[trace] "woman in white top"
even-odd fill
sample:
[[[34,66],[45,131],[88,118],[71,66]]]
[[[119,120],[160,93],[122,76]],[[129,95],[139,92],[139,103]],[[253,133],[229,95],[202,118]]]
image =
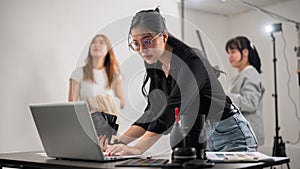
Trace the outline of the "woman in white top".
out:
[[[104,35],[100,34],[95,36],[91,42],[88,55],[86,59],[86,64],[82,67],[77,68],[73,71],[70,79],[69,94],[68,101],[85,101],[88,103],[91,113],[99,111],[102,111],[106,113],[112,113],[102,109],[109,107],[110,105],[117,106],[117,109],[122,109],[125,105],[125,100],[123,90],[122,78],[121,74],[119,70],[119,64],[116,58],[110,42],[108,38]],[[112,109],[108,108],[110,110]]]
[[[259,56],[257,51],[253,44],[244,36],[238,36],[228,41],[225,48],[228,54],[228,58],[232,67],[236,68],[238,70],[238,74],[233,78],[231,85],[227,94],[240,109],[245,117],[250,123],[253,129],[258,141],[258,145],[260,146],[264,144],[264,127],[263,123],[262,100],[263,94],[265,90],[263,86],[260,74],[261,72],[261,64]]]

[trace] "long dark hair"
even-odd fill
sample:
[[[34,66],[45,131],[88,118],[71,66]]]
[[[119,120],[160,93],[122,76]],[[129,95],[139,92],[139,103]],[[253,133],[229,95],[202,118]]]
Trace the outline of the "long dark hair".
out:
[[[166,30],[167,31],[165,18],[161,15],[158,7],[154,9],[156,10],[151,9],[149,10],[143,10],[136,13],[131,22],[128,38],[128,44],[130,39],[132,29],[136,28],[136,27],[140,26],[148,30],[156,33],[160,33]],[[157,76],[157,71],[160,70],[159,66],[159,63],[149,64],[144,61],[145,67],[146,67],[146,71],[143,82],[142,89],[142,94],[147,98],[148,94],[146,91],[145,86],[151,77],[151,79],[159,78]],[[168,36],[167,44],[168,44],[174,47],[175,46],[183,50],[182,46],[185,49],[190,48],[185,44],[181,41],[176,38],[169,33],[169,38]]]
[[[249,39],[244,36],[238,36],[234,38],[229,40],[226,44],[225,49],[228,52],[229,49],[235,49],[239,50],[239,51],[241,55],[241,60],[243,59],[243,55],[242,52],[244,49],[248,49],[249,53],[248,59],[251,66],[252,65],[259,73],[263,72],[261,70],[261,63],[260,58],[255,46],[251,43]]]
[[[156,33],[160,33],[167,29],[166,28],[165,19],[160,15],[159,10],[157,7],[154,11],[153,9],[148,10],[144,10],[137,12],[133,18],[132,18],[129,32],[128,39],[128,44],[130,38],[132,29],[137,28],[135,27],[141,26],[146,29],[147,29]],[[142,89],[142,93],[145,97],[148,95],[145,89],[145,86],[150,78],[151,77],[155,76],[155,68],[152,68],[152,70],[146,62],[144,62],[146,67],[146,71],[143,82]]]

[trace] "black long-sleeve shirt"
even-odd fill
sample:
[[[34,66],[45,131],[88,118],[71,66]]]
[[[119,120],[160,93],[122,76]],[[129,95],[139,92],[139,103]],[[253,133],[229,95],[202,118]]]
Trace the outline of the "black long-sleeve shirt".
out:
[[[196,139],[194,144],[198,144],[197,142],[201,129],[199,115],[206,115],[206,118],[212,121],[217,121],[221,119],[224,109],[225,104],[231,104],[230,99],[226,97],[222,87],[217,78],[214,71],[208,61],[206,60],[198,49],[193,49],[177,43],[170,44],[173,48],[172,56],[170,66],[169,75],[167,78],[162,70],[162,63],[158,61],[153,64],[147,64],[145,63],[148,75],[150,76],[150,85],[148,97],[148,104],[143,115],[132,125],[137,125],[148,131],[165,134],[169,132],[175,120],[174,110],[177,106],[180,110],[180,115],[187,115],[188,119],[185,123],[191,131],[190,132]]]

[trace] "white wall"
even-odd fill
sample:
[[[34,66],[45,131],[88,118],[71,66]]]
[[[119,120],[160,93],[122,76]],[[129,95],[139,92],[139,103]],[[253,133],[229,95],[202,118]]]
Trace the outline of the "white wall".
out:
[[[196,33],[196,30],[199,30],[208,59],[214,67],[216,64],[221,70],[225,70],[229,67],[226,55],[224,55],[224,44],[223,42],[227,40],[229,32],[228,31],[229,24],[228,22],[228,18],[224,16],[213,14],[187,9],[185,12],[185,28],[184,26],[185,32],[184,41],[190,45],[197,48],[201,49],[200,41]],[[224,74],[219,77],[220,82],[227,84],[226,79]]]
[[[263,101],[264,103],[263,112],[264,112],[265,145],[259,149],[261,151],[267,154],[271,155],[273,146],[273,138],[275,135],[275,115],[274,100],[271,96],[274,90],[273,57],[271,38],[269,34],[265,32],[264,26],[273,23],[277,23],[281,21],[276,20],[257,10],[253,10],[250,12],[227,17],[189,10],[186,13],[186,19],[192,22],[204,31],[212,41],[220,55],[224,69],[228,73],[224,81],[222,78],[222,83],[225,88],[227,88],[231,78],[233,76],[237,73],[235,69],[231,68],[226,56],[227,56],[224,47],[228,39],[240,35],[244,35],[250,38],[257,48],[261,58],[263,75],[262,75],[266,90]],[[296,73],[297,67],[297,58],[293,47],[297,45],[297,35],[295,25],[291,23],[283,22],[283,33],[287,42],[286,47],[286,55],[288,63],[288,67],[286,64],[283,53],[283,40],[280,32],[274,34],[276,38],[277,67],[278,89],[279,125],[281,128],[279,135],[283,137],[284,141],[288,141],[295,142],[298,137],[298,133],[300,129],[300,121],[296,118],[294,106],[288,97],[288,92],[287,83],[288,79],[287,66],[291,74],[291,79],[289,84],[290,88],[290,95],[295,101],[298,112],[298,116],[300,116],[299,98],[300,89],[298,85],[298,78]],[[299,10],[300,2],[299,0],[295,0],[271,6],[266,9],[274,12],[278,14],[294,20],[300,21],[300,14]],[[299,168],[300,164],[299,160],[300,154],[300,143],[296,145],[286,144],[286,149],[287,155],[291,157],[291,168]],[[209,59],[214,56],[213,54]]]
[[[36,102],[60,102],[67,101],[69,77],[73,69],[82,63],[83,58],[87,54],[84,51],[86,44],[93,35],[98,32],[106,34],[111,40],[118,58],[120,60],[126,84],[133,81],[133,77],[126,76],[136,70],[143,71],[138,65],[141,59],[136,56],[130,56],[127,44],[127,36],[129,29],[129,23],[133,15],[140,10],[145,9],[153,9],[160,4],[161,13],[170,17],[178,16],[177,2],[170,0],[127,0],[125,4],[117,0],[29,0],[25,1],[17,0],[0,0],[0,67],[1,87],[0,110],[1,114],[0,121],[0,153],[20,151],[41,150],[42,146],[37,133],[32,117],[28,108],[28,104]],[[139,116],[141,112],[134,111],[132,110],[144,108],[142,97],[140,107],[136,108],[130,103],[135,102],[127,100],[127,107],[121,114],[127,113],[125,123],[121,128],[121,132],[126,129],[131,121]],[[171,29],[175,29],[174,32],[178,29],[177,22],[170,23]],[[139,97],[140,91],[135,89],[132,97]],[[126,96],[133,87],[125,86]]]

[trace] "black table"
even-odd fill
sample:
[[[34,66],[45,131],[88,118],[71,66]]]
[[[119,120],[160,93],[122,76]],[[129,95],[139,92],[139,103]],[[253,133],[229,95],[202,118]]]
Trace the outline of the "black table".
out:
[[[0,167],[10,167],[29,168],[33,168],[40,169],[38,168],[55,169],[59,168],[66,169],[79,169],[86,168],[91,169],[112,168],[125,169],[131,169],[127,167],[116,167],[114,166],[121,163],[124,161],[112,162],[93,162],[69,160],[58,160],[51,158],[46,157],[36,154],[40,152],[19,152],[17,153],[10,153],[0,154]],[[289,164],[290,159],[287,157],[274,157],[274,161],[270,162],[245,163],[216,163],[212,169],[259,169],[272,166],[284,164]],[[141,169],[145,169],[146,167],[138,167]],[[154,168],[152,167],[147,167],[149,168]]]

